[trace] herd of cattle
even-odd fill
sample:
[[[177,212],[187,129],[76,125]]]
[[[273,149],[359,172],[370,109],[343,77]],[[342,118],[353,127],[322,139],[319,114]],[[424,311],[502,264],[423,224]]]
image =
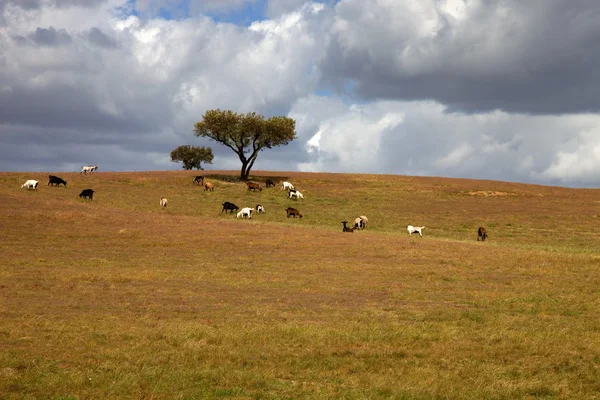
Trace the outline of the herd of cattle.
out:
[[[265,212],[265,208],[259,204],[254,207],[245,207],[241,209],[232,202],[227,201],[222,203],[222,212],[229,213],[237,212],[237,218],[251,219],[254,211],[260,214]],[[352,233],[355,230],[361,230],[366,228],[368,224],[368,218],[363,215],[356,218],[351,227],[347,226],[348,221],[342,221],[343,227],[342,232]],[[281,184],[281,191],[287,191],[288,199],[304,199],[304,195],[294,187],[292,183],[285,181]],[[213,183],[205,181],[204,176],[196,176],[193,181],[193,184],[204,186],[204,191],[214,191],[215,186]],[[58,186],[62,185],[67,186],[67,182],[58,176],[49,175],[48,186]],[[409,236],[416,232],[422,238],[425,226],[417,227],[408,224],[407,229]],[[287,218],[294,217],[302,218],[304,216],[295,208],[289,207],[285,209]],[[20,187],[37,191],[39,184],[38,180],[28,180]],[[79,198],[93,200],[94,189],[85,189],[79,194]],[[98,169],[98,165],[84,165],[80,173],[87,174],[91,174]],[[249,191],[257,191],[262,192],[262,187],[257,182],[245,182]],[[485,241],[488,236],[485,227],[479,227],[477,234],[477,240]],[[271,179],[266,179],[265,184],[266,188],[275,187],[276,183]],[[167,207],[168,201],[165,197],[161,197],[159,205],[163,208]]]

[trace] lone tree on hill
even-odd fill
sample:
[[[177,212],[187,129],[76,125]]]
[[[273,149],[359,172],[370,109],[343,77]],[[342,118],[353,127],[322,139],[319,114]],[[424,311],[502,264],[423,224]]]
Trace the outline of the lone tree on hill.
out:
[[[206,110],[202,121],[196,123],[194,131],[197,137],[207,137],[232,149],[238,156],[242,164],[240,174],[241,180],[247,180],[256,159],[262,149],[285,145],[295,139],[295,120],[284,116],[278,116],[267,119],[261,115],[252,112],[245,114],[238,114],[228,110]]]
[[[182,145],[173,150],[170,154],[172,162],[183,162],[183,168],[186,170],[190,170],[194,168],[201,170],[203,169],[201,165],[202,162],[211,164],[214,157],[210,147],[199,147],[188,145]]]

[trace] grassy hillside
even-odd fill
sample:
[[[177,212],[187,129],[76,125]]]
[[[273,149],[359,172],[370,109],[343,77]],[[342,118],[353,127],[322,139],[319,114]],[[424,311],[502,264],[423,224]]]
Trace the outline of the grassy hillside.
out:
[[[585,399],[600,398],[600,209],[600,192],[488,181],[392,176],[263,172],[254,178],[262,184],[267,177],[290,180],[305,194],[305,200],[291,201],[278,188],[249,193],[243,183],[228,182],[229,171],[202,171],[217,188],[211,193],[191,184],[195,172],[168,172],[61,174],[69,187],[46,187],[48,173],[0,173],[0,399],[177,398],[312,398],[497,399],[554,398]],[[241,207],[262,204],[268,212],[246,221],[221,213],[221,202],[230,200]],[[369,229],[351,234],[341,233],[341,220],[352,220],[359,215],[369,216]],[[292,205],[306,216],[302,220],[286,219],[284,208]],[[19,188],[26,179],[39,179],[42,187],[36,192]],[[426,225],[423,238],[406,234],[407,225]],[[490,237],[485,243],[475,241],[478,226],[486,226]],[[95,189],[94,201],[79,200],[77,196],[85,188]],[[158,207],[161,195],[169,199],[168,209]]]

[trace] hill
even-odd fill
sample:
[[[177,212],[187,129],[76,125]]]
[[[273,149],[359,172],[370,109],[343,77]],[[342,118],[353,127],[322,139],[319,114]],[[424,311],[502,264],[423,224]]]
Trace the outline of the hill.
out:
[[[229,181],[232,171],[201,171],[217,188],[211,193],[191,184],[195,171],[80,174],[56,173],[68,182],[68,187],[46,187],[48,173],[0,173],[1,268],[0,391],[7,398],[408,398],[413,399],[534,398],[600,398],[600,337],[598,191],[486,181],[401,176],[257,172],[253,180],[261,183],[268,177],[291,180],[305,195],[305,200],[288,200],[278,187],[249,193],[243,183]],[[267,212],[247,222],[221,212],[221,202],[230,200],[241,207],[262,204]],[[360,215],[369,216],[369,229],[351,234],[342,233],[340,222]],[[286,219],[284,208],[293,205],[306,216],[302,220]],[[406,234],[407,225],[426,225],[423,238]],[[478,226],[486,226],[490,237],[485,243],[475,241]],[[26,179],[40,180],[38,192],[19,188]],[[85,188],[95,189],[94,201],[80,200],[77,196]],[[158,206],[161,195],[170,199],[167,210]]]

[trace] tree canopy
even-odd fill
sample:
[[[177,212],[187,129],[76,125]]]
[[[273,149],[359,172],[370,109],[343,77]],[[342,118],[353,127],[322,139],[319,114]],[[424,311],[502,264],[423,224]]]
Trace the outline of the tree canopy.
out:
[[[194,168],[199,170],[203,170],[201,163],[206,163],[211,164],[214,157],[210,147],[199,147],[188,145],[182,145],[173,150],[170,154],[172,162],[183,162],[183,169],[190,170]]]
[[[239,175],[243,180],[247,180],[259,152],[266,148],[270,149],[277,146],[286,145],[296,138],[295,125],[295,120],[284,116],[277,116],[265,119],[265,117],[254,112],[240,114],[227,110],[216,109],[206,111],[201,122],[196,122],[194,132],[197,137],[206,137],[228,147],[236,153],[243,164]]]

